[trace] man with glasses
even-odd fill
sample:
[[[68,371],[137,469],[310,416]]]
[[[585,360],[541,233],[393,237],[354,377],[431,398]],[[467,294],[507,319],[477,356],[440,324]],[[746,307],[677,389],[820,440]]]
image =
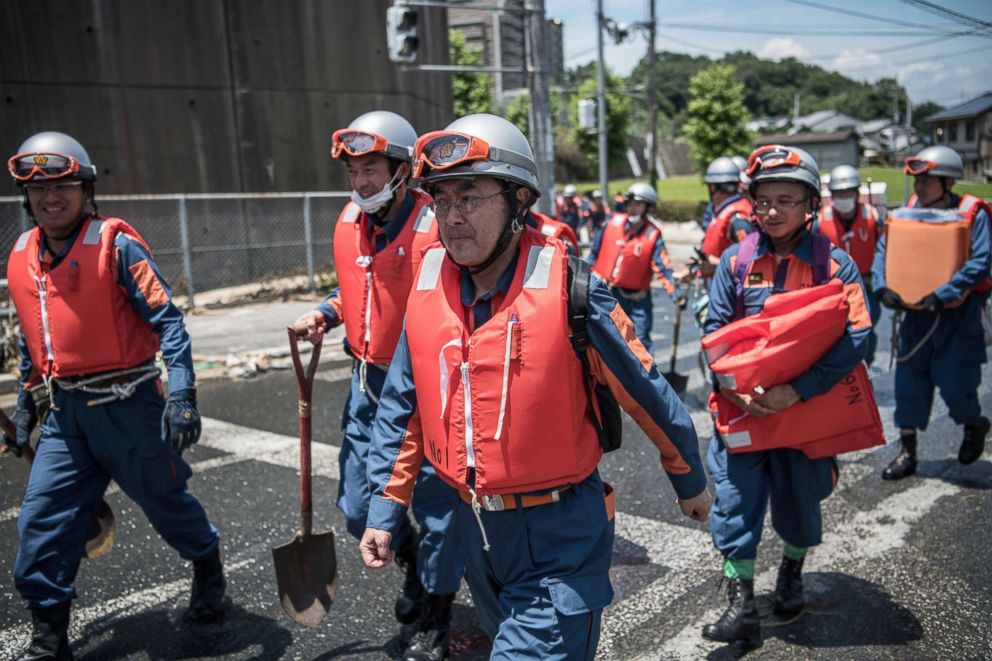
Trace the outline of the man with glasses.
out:
[[[592,271],[608,283],[624,311],[633,322],[636,334],[650,355],[652,349],[651,332],[653,324],[653,303],[651,293],[651,280],[656,277],[676,305],[684,308],[686,300],[675,284],[671,264],[660,226],[651,215],[657,205],[658,199],[657,193],[651,185],[643,182],[635,182],[627,190],[625,212],[614,215],[592,245],[586,260],[592,267]]]
[[[111,479],[139,505],[162,538],[195,566],[192,596],[183,620],[200,626],[223,623],[225,583],[219,549],[219,535],[200,504],[186,489],[192,471],[180,454],[200,436],[190,341],[182,317],[144,239],[124,220],[99,216],[93,194],[97,171],[84,148],[72,137],[54,131],[31,136],[8,162],[8,170],[25,194],[25,206],[37,227],[20,234],[10,255],[7,274],[11,295],[21,323],[21,378],[15,414],[16,438],[3,440],[16,454],[28,450],[29,438],[38,416],[30,388],[45,381],[52,406],[42,427],[18,520],[19,544],[14,571],[15,585],[31,610],[34,634],[24,659],[71,659],[68,634],[73,585],[94,514]],[[160,349],[169,375],[169,400],[164,399],[155,356]]]
[[[899,329],[899,351],[904,357],[897,362],[895,381],[896,406],[893,419],[900,430],[901,451],[882,473],[884,479],[895,480],[914,474],[917,466],[917,429],[925,430],[928,425],[935,387],[939,387],[951,419],[965,428],[957,460],[964,465],[973,463],[982,455],[991,423],[982,413],[978,392],[981,381],[981,367],[988,359],[983,334],[982,314],[992,288],[992,280],[989,276],[992,250],[989,223],[992,212],[985,200],[971,195],[959,195],[951,192],[955,182],[964,176],[961,156],[945,145],[927,147],[917,155],[906,160],[905,172],[914,176],[914,195],[908,205],[913,208],[957,210],[970,231],[970,248],[967,259],[949,280],[918,302],[903,301],[897,293],[886,287],[886,240],[884,235],[879,242],[872,269],[875,289],[883,305],[893,309],[905,309],[905,315]],[[919,255],[920,262],[925,262],[927,255]]]
[[[483,626],[493,641],[492,659],[594,659],[602,610],[612,599],[609,572],[614,534],[612,490],[601,481],[597,468],[602,452],[588,378],[608,387],[658,448],[684,514],[702,522],[707,516],[709,499],[691,418],[634,335],[631,323],[601,279],[589,281],[584,354],[590,368],[587,373],[573,343],[569,315],[570,277],[588,277],[587,267],[566,253],[565,246],[525,225],[526,212],[540,193],[532,151],[524,135],[509,121],[486,113],[459,118],[445,129],[420,136],[415,150],[416,176],[433,196],[442,245],[425,252],[408,305],[406,321],[382,394],[368,465],[373,495],[361,551],[368,567],[384,567],[392,558],[391,541],[406,515],[418,472],[433,465],[453,497],[457,531],[466,560],[466,576]]]
[[[383,386],[401,332],[408,296],[424,249],[437,241],[438,234],[429,196],[408,187],[416,132],[406,119],[390,111],[370,111],[333,134],[331,156],[344,162],[352,190],[351,201],[343,208],[335,227],[333,249],[339,285],[316,309],[301,316],[293,325],[298,336],[316,343],[327,330],[344,322],[346,350],[354,359],[350,393],[343,418],[344,435],[340,452],[340,475],[337,505],[346,517],[348,531],[359,540],[365,529],[371,491],[367,476],[368,448]],[[420,474],[412,509],[421,527],[419,532],[405,516],[399,523],[392,544],[405,579],[393,611],[400,624],[412,624],[420,618],[423,629],[408,642],[405,659],[441,659],[442,648],[435,641],[447,638],[451,606],[463,575],[462,563],[451,528],[452,497],[429,467]]]
[[[882,313],[878,298],[873,292],[871,270],[877,242],[882,232],[881,224],[875,206],[858,201],[861,179],[858,169],[849,165],[838,165],[831,171],[828,185],[831,195],[828,203],[820,210],[819,219],[814,222],[813,230],[829,238],[834,245],[844,250],[854,259],[869,295],[868,301],[873,330],[870,336],[866,361],[869,366],[873,363],[877,342],[877,334],[873,328]]]
[[[856,264],[840,249],[831,247],[827,238],[811,233],[809,226],[820,204],[819,173],[815,160],[804,150],[774,144],[754,151],[749,160],[750,190],[760,230],[724,251],[711,284],[709,309],[703,332],[707,335],[741,318],[760,313],[771,294],[822,284],[833,278],[842,280],[849,305],[849,322],[844,336],[805,372],[789,383],[777,384],[762,393],[738,393],[715,381],[714,388],[744,414],[760,417],[772,415],[796,403],[826,393],[863,359],[871,329],[862,282]],[[797,617],[803,610],[802,568],[807,549],[821,542],[822,522],[820,503],[832,490],[837,476],[834,458],[810,459],[798,449],[785,448],[729,454],[724,438],[715,432],[709,448],[708,463],[716,488],[710,528],[715,545],[724,557],[723,575],[728,579],[728,607],[718,620],[703,627],[703,636],[711,640],[755,646],[761,643],[761,629],[754,594],[754,565],[769,499],[774,528],[785,543],[774,596],[774,611],[785,620]]]

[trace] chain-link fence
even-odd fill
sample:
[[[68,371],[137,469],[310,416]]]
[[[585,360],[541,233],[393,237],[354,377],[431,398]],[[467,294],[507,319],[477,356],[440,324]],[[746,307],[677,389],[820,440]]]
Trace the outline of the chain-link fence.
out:
[[[333,269],[332,240],[334,223],[351,192],[310,192],[301,193],[237,194],[109,195],[96,197],[101,215],[122,218],[136,228],[152,249],[155,260],[176,295],[186,294],[189,306],[194,305],[196,293],[290,276],[307,276],[311,291],[315,291],[318,276]],[[32,226],[19,197],[0,197],[0,274],[5,274],[9,251],[19,234]]]

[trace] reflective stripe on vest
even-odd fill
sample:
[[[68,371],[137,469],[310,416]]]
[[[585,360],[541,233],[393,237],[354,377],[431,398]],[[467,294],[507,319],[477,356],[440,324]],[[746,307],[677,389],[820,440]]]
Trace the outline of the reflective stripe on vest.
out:
[[[409,217],[397,237],[375,253],[368,218],[356,204],[349,202],[342,211],[335,227],[333,250],[340,290],[343,320],[350,349],[356,357],[374,364],[387,364],[391,359],[402,329],[408,294],[414,283],[414,275],[419,267],[423,251],[437,240],[437,228],[434,215],[429,206],[431,198],[423,193],[412,191],[414,206]]]
[[[417,392],[425,454],[446,482],[464,491],[468,489],[468,468],[475,468],[475,491],[480,495],[530,492],[578,482],[594,470],[602,454],[595,431],[586,413],[587,402],[582,367],[570,343],[566,308],[566,252],[564,246],[528,226],[521,235],[516,269],[505,299],[487,322],[470,332],[466,321],[468,314],[460,299],[461,271],[439,248],[426,252],[408,307],[406,333]]]
[[[132,367],[152,358],[159,348],[159,338],[132,306],[123,289],[119,286],[114,240],[121,233],[147,247],[140,235],[121,219],[89,217],[72,247],[60,263],[52,271],[39,261],[41,235],[38,228],[22,234],[12,252],[8,264],[9,288],[22,325],[22,332],[35,368],[44,376],[65,377]]]

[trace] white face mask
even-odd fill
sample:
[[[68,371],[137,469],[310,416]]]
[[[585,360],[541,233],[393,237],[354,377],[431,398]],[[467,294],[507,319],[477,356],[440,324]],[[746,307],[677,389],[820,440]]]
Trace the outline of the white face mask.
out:
[[[638,214],[638,215],[629,214],[631,215],[628,215],[628,221],[632,223],[633,224],[639,223],[642,219],[642,215]]]
[[[855,209],[857,200],[854,198],[833,198],[833,205],[840,215],[850,215]]]
[[[401,168],[398,168],[392,179],[378,192],[368,197],[362,197],[358,191],[353,190],[351,196],[351,200],[362,209],[365,213],[374,214],[384,209],[393,201],[395,190],[401,185],[403,180]]]

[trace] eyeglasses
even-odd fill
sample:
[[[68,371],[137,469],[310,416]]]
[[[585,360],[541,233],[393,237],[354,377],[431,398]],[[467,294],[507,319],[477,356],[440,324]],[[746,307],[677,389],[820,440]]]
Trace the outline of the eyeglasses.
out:
[[[924,174],[936,167],[936,163],[934,161],[930,161],[914,157],[910,157],[905,160],[904,173],[916,176]]]
[[[416,163],[414,169],[413,178],[420,178],[428,168],[439,169],[446,169],[468,161],[488,159],[490,154],[490,145],[480,138],[459,133],[444,131],[436,131],[425,134],[418,139],[415,147]]]
[[[81,186],[83,182],[79,180],[63,182],[53,184],[37,183],[32,183],[23,185],[24,190],[29,194],[33,194],[37,195],[52,192],[59,194],[64,194],[79,186]]]
[[[460,215],[465,216],[472,214],[485,202],[507,192],[506,188],[490,195],[484,196],[462,196],[458,198],[453,202],[445,200],[434,200],[431,207],[436,217],[440,219],[446,218],[454,208]]]
[[[750,155],[748,161],[748,165],[744,173],[748,176],[753,176],[758,170],[775,168],[785,166],[791,166],[796,167],[801,166],[802,160],[800,155],[796,152],[790,149],[776,145],[771,145],[754,150]]]
[[[53,179],[71,175],[79,172],[79,161],[74,157],[69,155],[57,153],[23,153],[11,157],[8,162],[8,170],[16,181],[27,181],[38,175],[45,179]]]
[[[767,200],[756,200],[753,204],[753,212],[759,215],[767,215],[773,208],[780,213],[794,209],[807,202],[811,197],[804,197],[797,201],[793,202],[783,202],[773,203]]]

